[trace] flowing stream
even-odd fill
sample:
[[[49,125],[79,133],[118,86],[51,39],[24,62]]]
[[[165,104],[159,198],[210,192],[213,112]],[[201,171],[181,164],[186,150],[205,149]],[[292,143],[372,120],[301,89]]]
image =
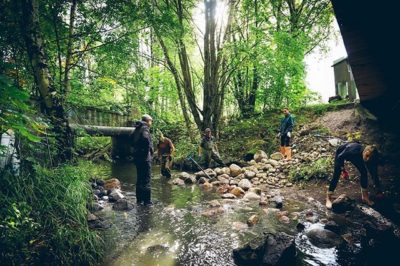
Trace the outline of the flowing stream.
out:
[[[114,223],[110,234],[115,238],[116,246],[112,248],[113,252],[107,256],[104,265],[113,265],[117,266],[130,265],[235,265],[231,251],[264,232],[283,232],[296,236],[296,244],[298,251],[298,265],[339,265],[338,253],[336,248],[320,249],[314,247],[302,233],[298,233],[296,229],[297,220],[293,220],[288,224],[280,223],[274,213],[265,213],[256,201],[248,202],[241,200],[222,200],[217,192],[209,191],[203,191],[198,185],[180,187],[169,184],[167,180],[160,176],[160,171],[158,167],[153,167],[152,184],[152,198],[155,203],[153,207],[136,207],[129,212],[114,211],[107,207],[98,214]],[[110,171],[111,176],[120,179],[123,191],[134,203],[134,196],[136,177],[136,170],[133,164],[128,162],[111,164]],[[209,209],[209,202],[215,199],[219,200],[224,211],[209,217],[201,215]],[[299,212],[309,207],[305,203],[285,201],[283,210]],[[259,215],[260,222],[251,227],[247,226],[246,221],[253,214]]]

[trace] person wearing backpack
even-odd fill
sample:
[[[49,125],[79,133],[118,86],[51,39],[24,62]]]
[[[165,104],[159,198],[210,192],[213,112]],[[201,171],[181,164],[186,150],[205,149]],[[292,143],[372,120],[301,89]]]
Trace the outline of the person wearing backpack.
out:
[[[152,205],[151,196],[151,187],[150,183],[151,179],[151,164],[153,153],[154,153],[152,141],[150,133],[150,128],[152,124],[153,120],[150,115],[145,114],[142,117],[141,121],[137,121],[134,126],[135,126],[135,130],[133,133],[133,151],[134,161],[137,171],[136,192],[137,204],[146,205]]]

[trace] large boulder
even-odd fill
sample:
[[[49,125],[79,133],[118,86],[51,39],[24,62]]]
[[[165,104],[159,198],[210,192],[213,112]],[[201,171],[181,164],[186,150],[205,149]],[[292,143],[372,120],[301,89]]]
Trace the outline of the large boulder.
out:
[[[113,205],[113,209],[115,210],[122,211],[128,211],[133,209],[134,207],[134,205],[126,200],[127,199],[120,199]]]
[[[267,266],[280,265],[294,265],[296,252],[295,245],[294,237],[288,235],[284,233],[275,234],[268,233],[256,238],[251,241],[247,244],[242,247],[233,250],[233,256],[236,264],[241,265],[263,265]]]
[[[124,196],[119,189],[113,189],[109,195],[109,201],[111,202],[115,202],[119,200],[124,198]]]
[[[254,159],[256,162],[260,162],[264,159],[268,159],[268,155],[263,151],[262,150],[258,150],[254,155]]]
[[[234,177],[235,177],[242,173],[242,169],[237,165],[235,164],[231,164],[229,168],[230,170],[230,175]]]
[[[316,224],[313,224],[310,228],[306,230],[306,235],[312,244],[317,247],[322,248],[331,248],[337,246],[341,244],[343,240],[342,239],[339,235],[329,230],[325,229],[320,225]]]
[[[343,213],[347,211],[352,210],[354,207],[354,200],[350,199],[346,194],[342,194],[332,202],[332,211],[336,213]]]

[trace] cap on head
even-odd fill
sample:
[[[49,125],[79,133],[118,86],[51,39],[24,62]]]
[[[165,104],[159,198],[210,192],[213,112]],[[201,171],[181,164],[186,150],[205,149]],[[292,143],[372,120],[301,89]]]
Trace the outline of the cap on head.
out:
[[[147,114],[146,114],[142,116],[142,121],[146,122],[151,121],[153,120],[151,116]]]

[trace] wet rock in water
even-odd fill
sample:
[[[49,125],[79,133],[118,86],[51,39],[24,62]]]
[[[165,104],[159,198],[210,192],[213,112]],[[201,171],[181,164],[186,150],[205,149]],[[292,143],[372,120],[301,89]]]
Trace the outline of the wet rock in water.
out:
[[[120,199],[113,205],[113,209],[119,211],[128,211],[133,209],[134,207],[134,205],[126,200],[127,199]]]
[[[196,177],[197,181],[199,184],[203,184],[209,181],[208,180],[208,179],[204,177]]]
[[[350,199],[346,194],[342,194],[336,199],[332,202],[332,211],[336,213],[343,213],[347,211],[352,210],[354,207],[354,200]]]
[[[214,200],[210,201],[208,205],[211,207],[221,207],[221,205],[219,201],[217,200]]]
[[[342,238],[337,234],[329,230],[325,229],[320,225],[314,224],[307,230],[306,231],[306,235],[314,246],[321,248],[331,248],[340,245],[342,242]]]
[[[232,194],[236,196],[236,197],[240,197],[244,195],[245,193],[245,191],[240,187],[236,187],[234,188],[229,192]]]
[[[297,231],[301,232],[302,231],[305,229],[305,225],[303,223],[299,222],[296,226]]]
[[[265,199],[262,200],[261,198],[259,204],[261,206],[268,206],[269,204],[269,202]]]
[[[187,180],[186,179],[191,177],[191,175],[189,173],[185,172],[180,172],[182,173],[178,174],[178,178],[183,180]]]
[[[109,195],[109,201],[111,202],[115,202],[119,200],[124,198],[124,196],[121,192],[120,189],[113,189]]]
[[[231,164],[229,168],[230,170],[230,175],[233,177],[235,177],[242,173],[242,169],[237,165],[235,164]]]
[[[258,223],[259,219],[258,215],[252,215],[247,221],[248,226],[253,226]]]
[[[105,189],[107,190],[120,189],[121,187],[120,181],[116,178],[112,178],[110,179],[105,181],[104,186]]]
[[[99,211],[105,208],[100,204],[98,202],[94,202],[89,208],[89,210],[94,212]]]
[[[311,210],[307,210],[305,216],[307,221],[311,223],[316,223],[318,220],[318,216]]]
[[[169,247],[166,245],[159,244],[155,245],[147,247],[146,252],[152,254],[153,256],[156,255],[161,255],[161,254],[169,251]]]
[[[233,250],[233,255],[235,262],[239,265],[264,265],[268,266],[279,265],[292,265],[294,264],[296,252],[294,238],[284,233],[272,234],[268,233],[260,237],[255,238],[247,244],[242,247]]]
[[[109,196],[103,196],[101,199],[105,201],[108,201],[109,200]]]
[[[94,189],[96,190],[93,190],[93,194],[99,197],[99,196],[101,193],[102,192],[98,189]]]
[[[245,171],[244,176],[245,174],[245,178],[250,179],[254,178],[256,175],[256,173],[252,171]]]
[[[221,196],[223,199],[234,199],[237,197],[233,194],[229,193],[226,193]]]
[[[254,155],[254,159],[256,162],[260,162],[264,159],[268,159],[268,155],[262,150],[258,150]]]
[[[341,233],[340,232],[340,226],[333,221],[328,221],[324,226],[324,228],[333,232],[337,234]]]
[[[251,182],[247,179],[242,179],[239,183],[238,185],[244,190],[249,190],[252,186]]]
[[[271,159],[275,160],[279,160],[283,159],[283,155],[279,152],[277,152],[270,155],[270,157]]]
[[[253,192],[250,191],[248,192],[244,195],[243,199],[250,200],[260,200],[261,197],[259,197],[261,196]]]
[[[238,222],[233,222],[232,224],[232,228],[236,230],[239,230],[240,231],[248,229],[248,225],[246,223]]]
[[[175,185],[183,186],[185,185],[185,181],[179,178],[176,178],[172,180],[172,184]]]

